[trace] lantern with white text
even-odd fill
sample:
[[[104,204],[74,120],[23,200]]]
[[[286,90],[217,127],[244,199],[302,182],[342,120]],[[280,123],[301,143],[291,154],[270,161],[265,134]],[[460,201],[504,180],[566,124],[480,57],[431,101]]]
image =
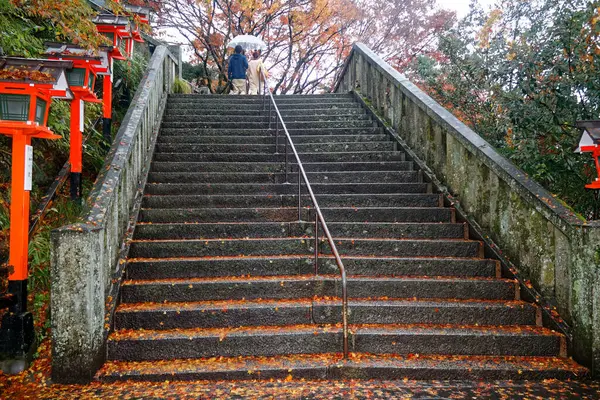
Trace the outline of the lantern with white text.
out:
[[[30,194],[32,183],[33,149],[31,145],[32,138],[59,139],[47,126],[48,114],[52,97],[70,97],[65,70],[72,67],[72,62],[7,57],[0,59],[0,134],[12,137],[12,155],[9,254],[9,291],[12,301],[10,313],[5,315],[1,326],[8,326],[14,333],[10,347],[23,351],[31,344],[33,329],[31,314],[26,312],[27,308],[28,254]]]

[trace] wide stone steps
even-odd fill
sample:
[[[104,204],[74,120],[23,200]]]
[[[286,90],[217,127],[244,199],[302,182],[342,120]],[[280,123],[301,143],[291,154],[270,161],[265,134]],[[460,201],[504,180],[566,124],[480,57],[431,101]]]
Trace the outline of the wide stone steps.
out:
[[[274,133],[268,130],[268,126],[260,129],[254,129],[242,128],[233,130],[222,128],[199,128],[195,127],[177,128],[162,128],[161,133],[159,137],[171,136],[188,135],[193,137],[200,136],[225,136],[233,134],[236,136],[262,136]],[[380,127],[373,127],[359,128],[351,127],[339,128],[317,129],[310,128],[306,129],[290,129],[288,126],[288,131],[292,137],[307,136],[340,135],[347,135],[349,136],[375,134],[382,134],[384,130]]]
[[[341,285],[338,277],[334,275],[294,275],[290,276],[253,277],[242,280],[237,277],[225,277],[149,280],[129,280],[123,283],[121,301],[125,303],[138,302],[185,302],[227,300],[272,299],[295,299],[311,297],[332,297],[341,295]],[[492,278],[470,277],[361,277],[353,276],[348,278],[348,291],[352,290],[352,298],[391,298],[440,299],[514,300],[518,297],[515,281]]]
[[[227,277],[173,279],[140,281],[128,280],[123,283],[121,297],[122,303],[141,302],[185,302],[223,300],[278,299],[293,299],[341,295],[341,286],[339,278],[334,275],[293,275],[289,276],[254,277],[250,278]],[[517,296],[516,284],[513,280],[473,277],[367,277],[353,276],[348,278],[348,291],[352,291],[352,298],[382,298],[453,299],[515,300]]]
[[[317,116],[319,119],[324,116],[332,116],[344,114],[347,115],[362,115],[366,114],[365,110],[361,108],[355,103],[348,103],[348,106],[333,107],[322,107],[322,108],[311,106],[299,109],[293,108],[280,109],[280,113],[285,121],[288,117],[301,116]],[[252,108],[248,107],[240,109],[224,108],[215,108],[207,105],[202,107],[201,111],[203,115],[212,116],[220,115],[233,116],[248,116],[250,111],[257,116],[268,116],[268,106],[265,110],[260,104]],[[170,117],[188,115],[196,115],[199,110],[195,107],[168,107],[165,114]],[[272,110],[272,116],[275,114]]]
[[[259,255],[304,254],[314,251],[314,242],[303,238],[256,238],[244,239],[213,239],[181,240],[135,240],[131,242],[130,257],[183,257]],[[344,238],[336,240],[336,246],[341,255],[382,255],[416,257],[478,257],[482,252],[481,243],[476,241],[449,239],[445,240],[409,239],[382,239]],[[324,252],[329,252],[327,242],[323,243]]]
[[[168,122],[162,122],[162,127],[167,128],[209,128],[232,129],[240,128],[245,129],[269,129],[269,121],[253,122],[236,121],[198,122],[174,121]],[[356,120],[353,118],[348,120],[338,121],[316,121],[286,122],[287,129],[308,129],[331,128],[366,128],[374,126],[372,121],[360,119]],[[272,128],[275,128],[274,123]]]
[[[277,146],[273,143],[268,145],[254,144],[208,144],[186,143],[156,143],[156,151],[159,153],[263,153],[272,154],[277,151],[284,154],[286,146],[282,144]],[[299,154],[325,152],[329,153],[342,152],[383,152],[387,151],[391,152],[396,150],[396,144],[390,141],[382,141],[380,142],[342,142],[322,143],[296,144],[295,147]]]
[[[298,194],[268,195],[263,194],[223,195],[185,195],[148,195],[143,198],[142,208],[227,208],[234,208],[239,207],[243,208],[256,207],[262,208],[279,207],[293,207],[298,205]],[[319,204],[325,207],[346,206],[350,203],[352,207],[438,207],[443,206],[440,194],[422,194],[390,193],[388,194],[355,194],[351,195],[339,194],[322,194],[319,198]],[[303,195],[301,200],[302,204],[311,204],[308,195]]]
[[[305,275],[314,273],[314,261],[304,255],[280,255],[265,257],[256,256],[206,257],[150,258],[132,258],[128,260],[127,276],[133,280],[219,277],[224,276],[268,276]],[[365,276],[387,276],[486,277],[499,277],[500,269],[497,261],[478,258],[456,258],[349,256],[344,256],[344,266],[349,274]],[[338,274],[338,268],[332,256],[327,254],[319,256],[318,269],[322,274]]]
[[[162,122],[192,122],[200,124],[207,122],[222,122],[261,123],[267,123],[271,121],[272,130],[276,130],[277,115],[273,112],[269,118],[268,112],[258,113],[261,115],[246,116],[248,115],[229,115],[228,113],[220,114],[215,113],[212,115],[198,115],[197,113],[183,114],[175,114],[167,113]],[[354,121],[366,120],[370,121],[370,117],[365,114],[360,114],[356,113],[338,114],[326,114],[322,115],[310,113],[302,115],[294,114],[290,115],[286,115],[285,121],[286,125],[290,122],[315,122],[338,121],[345,121],[351,119]]]
[[[212,98],[203,98],[194,96],[194,98],[179,97],[169,97],[169,105],[175,106],[181,104],[193,104],[199,107],[204,105],[211,106],[216,106],[220,105],[227,106],[244,104],[245,105],[259,105],[262,107],[264,103],[262,97],[236,97],[228,98],[225,96],[215,96]],[[350,96],[338,97],[333,98],[329,97],[309,97],[295,98],[287,96],[277,96],[277,107],[284,107],[287,105],[294,105],[300,107],[305,104],[309,105],[346,104],[356,104],[355,100]],[[270,107],[267,101],[266,108]]]
[[[302,183],[298,210],[298,165],[288,146],[286,177],[286,140],[280,127],[278,142],[260,96],[170,96],[156,147],[126,265],[126,273],[107,346],[107,362],[97,376],[98,381],[145,380],[312,378],[395,378],[472,379],[573,378],[588,373],[567,358],[565,337],[542,326],[541,307],[521,300],[518,282],[503,277],[499,261],[484,258],[483,243],[469,238],[468,225],[456,221],[454,208],[444,206],[443,200],[395,143],[349,95],[345,95],[277,96],[277,102],[348,274],[350,359],[342,361],[341,290],[340,272],[321,228],[315,241],[315,209]]]
[[[154,157],[154,161],[173,162],[269,162],[280,163],[285,162],[285,154],[282,152],[275,155],[274,152],[262,153],[255,152],[247,153],[199,153],[185,152],[181,153],[165,152],[155,152]],[[301,156],[303,162],[351,162],[355,161],[362,162],[375,162],[406,161],[406,157],[405,153],[397,151],[358,151],[348,152],[344,151],[336,152],[319,153],[311,152],[302,152],[298,151]],[[230,148],[223,148],[220,150],[232,150],[231,146]],[[293,154],[288,154],[289,159],[293,158]],[[275,150],[274,144],[270,150]],[[180,146],[181,149],[187,146]]]
[[[211,223],[148,223],[140,222],[135,233],[135,238],[140,240],[147,239],[163,240],[168,239],[216,239],[224,237],[233,238],[264,238],[298,236],[310,234],[314,231],[314,225],[300,222],[243,222],[227,223],[223,222]],[[466,230],[464,224],[414,223],[371,223],[331,222],[328,226],[334,238],[350,237],[357,238],[368,238],[373,237],[403,239],[464,239]]]
[[[163,223],[168,222],[233,222],[252,221],[289,222],[298,220],[298,213],[297,208],[288,207],[272,208],[257,208],[197,208],[175,209],[141,209],[139,218],[141,222]],[[418,208],[414,207],[357,207],[353,208],[339,207],[324,207],[320,209],[326,219],[332,222],[348,221],[353,222],[426,222],[451,223],[455,222],[454,210],[442,207],[435,208],[431,207]],[[311,221],[316,217],[311,209],[302,209],[300,215],[303,220]]]
[[[265,183],[286,183],[286,177],[284,173],[236,172],[150,172],[148,176],[148,182],[153,183],[180,183],[184,182],[197,183],[242,183],[246,182]],[[307,172],[307,176],[310,182],[319,183],[367,183],[371,182],[392,183],[400,183],[421,182],[421,175],[416,171],[355,171],[352,175],[342,171],[331,171],[329,172]],[[287,181],[293,183],[298,181],[298,174],[288,174]]]
[[[344,360],[340,354],[330,353],[329,354],[287,355],[273,357],[259,356],[204,358],[172,360],[167,362],[144,361],[140,362],[108,361],[96,376],[102,382],[113,382],[122,380],[141,381],[162,381],[167,377],[188,381],[211,380],[244,380],[299,379],[322,380],[353,379],[374,379],[383,380],[406,379],[421,380],[425,379],[448,380],[453,379],[472,380],[476,379],[493,380],[532,380],[555,379],[562,380],[585,379],[589,372],[569,358],[557,357],[492,356],[423,355],[414,353],[406,355],[352,353],[348,360]]]
[[[151,168],[151,172],[188,172],[192,171],[199,172],[253,172],[282,173],[285,169],[285,163],[255,162],[237,163],[231,162],[166,162],[154,162]],[[413,171],[413,163],[409,161],[392,161],[390,162],[343,162],[303,163],[304,171],[309,172],[348,171]],[[297,164],[289,162],[288,167],[288,172],[297,172]]]
[[[158,138],[158,143],[171,144],[185,143],[200,144],[252,144],[275,145],[276,141],[274,130],[271,135],[263,136],[206,136],[202,135],[192,136],[190,134],[166,136]],[[293,144],[320,143],[355,142],[373,142],[388,141],[388,137],[382,134],[376,135],[327,135],[319,136],[315,135],[309,136],[292,136]],[[277,139],[280,145],[286,144],[287,138],[282,134]]]
[[[334,324],[341,323],[341,307],[339,299],[332,300],[318,299],[221,301],[170,303],[127,303],[119,305],[115,318],[115,329],[152,329],[156,330],[251,326],[278,326],[312,324]],[[385,299],[354,299],[349,302],[349,324],[443,324],[493,326],[499,323],[503,325],[536,325],[540,317],[537,308],[528,303],[520,301],[507,301],[459,300],[451,302],[442,300]]]
[[[316,326],[312,324],[281,327],[259,327],[159,330],[118,330],[109,338],[108,359],[122,361],[145,360],[159,360],[229,356],[300,354],[322,353],[332,348],[340,348],[342,341],[342,330],[336,326]],[[528,326],[510,327],[493,327],[430,325],[354,325],[350,335],[351,351],[372,354],[468,355],[533,356],[551,357],[561,354],[564,337],[545,328]]]
[[[287,184],[276,184],[262,183],[256,184],[250,183],[230,184],[205,184],[161,183],[149,183],[146,187],[146,194],[151,195],[199,195],[232,194],[240,193],[251,194],[277,195],[284,194],[294,194],[298,193],[297,185]],[[390,194],[397,193],[401,194],[414,193],[431,193],[431,188],[430,184],[424,183],[358,183],[354,184],[342,183],[332,183],[316,184],[311,184],[314,193],[318,195],[325,194]]]

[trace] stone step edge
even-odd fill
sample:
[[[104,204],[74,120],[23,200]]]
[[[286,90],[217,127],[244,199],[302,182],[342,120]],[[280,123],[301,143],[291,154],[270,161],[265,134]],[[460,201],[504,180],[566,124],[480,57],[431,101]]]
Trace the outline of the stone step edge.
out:
[[[430,379],[467,378],[508,379],[534,379],[554,377],[553,373],[564,379],[586,379],[589,375],[589,371],[568,358],[552,357],[510,356],[488,356],[406,355],[373,355],[361,353],[351,353],[348,360],[343,360],[343,356],[337,353],[307,355],[222,357],[199,359],[179,359],[162,362],[150,361],[125,362],[121,361],[107,361],[95,376],[95,380],[110,382],[126,379],[131,380],[150,380],[163,381],[166,377],[171,380],[218,380],[229,379],[244,380],[279,379],[287,381],[295,379],[346,379],[351,378],[368,379],[377,378],[382,379],[425,378],[428,371]],[[357,370],[363,370],[364,374],[356,374]],[[303,386],[311,383],[304,381]],[[552,374],[547,376],[543,372]]]
[[[315,255],[297,254],[286,254],[284,255],[255,256],[219,256],[213,257],[209,256],[205,257],[180,257],[174,258],[170,257],[164,258],[160,257],[154,258],[128,258],[127,262],[131,263],[133,262],[137,263],[150,262],[154,263],[159,262],[171,262],[208,261],[212,262],[217,261],[223,262],[238,261],[242,261],[246,260],[251,261],[263,260],[268,262],[270,260],[312,260]],[[366,255],[359,256],[353,255],[343,257],[344,260],[386,260],[390,261],[399,260],[412,260],[416,261],[431,260],[475,261],[482,262],[499,262],[494,260],[476,257],[419,257],[417,256],[403,257],[392,256]],[[334,259],[334,256],[330,254],[319,254],[319,259]]]
[[[207,337],[229,338],[258,336],[269,337],[296,334],[324,335],[331,334],[337,335],[342,333],[341,324],[315,324],[276,326],[251,326],[216,328],[192,328],[163,330],[143,329],[128,329],[112,331],[109,335],[108,342],[169,340],[187,339]],[[534,336],[559,337],[561,341],[561,355],[566,355],[566,339],[563,335],[548,328],[540,326],[486,326],[441,324],[348,324],[349,335],[392,335],[396,334],[425,335],[432,336],[454,334],[464,336],[468,335],[493,337],[498,336],[521,337]]]
[[[120,303],[116,310],[117,313],[158,312],[197,311],[213,309],[220,311],[224,311],[239,309],[268,308],[281,308],[302,306],[309,307],[341,306],[342,299],[338,297],[329,297],[327,298],[274,299],[227,300],[181,302],[166,302]],[[537,305],[520,300],[496,300],[474,299],[423,299],[403,298],[351,298],[347,301],[349,306],[402,306],[406,305],[439,308],[445,308],[454,305],[462,307],[466,306],[481,307],[506,307],[513,308],[529,306],[538,309]]]
[[[322,274],[316,275],[312,274],[304,275],[297,274],[295,275],[287,275],[265,276],[260,275],[252,276],[219,276],[195,278],[171,278],[124,280],[121,286],[165,285],[172,286],[179,285],[188,286],[196,284],[207,284],[228,282],[249,284],[252,282],[266,282],[281,283],[285,281],[298,281],[302,282],[319,281],[337,281],[341,279],[339,275],[335,274]],[[443,276],[381,276],[359,275],[348,275],[346,281],[360,281],[383,282],[396,281],[401,282],[410,281],[453,282],[461,281],[464,282],[500,282],[517,285],[517,281],[510,278],[484,277],[476,276],[459,277]]]

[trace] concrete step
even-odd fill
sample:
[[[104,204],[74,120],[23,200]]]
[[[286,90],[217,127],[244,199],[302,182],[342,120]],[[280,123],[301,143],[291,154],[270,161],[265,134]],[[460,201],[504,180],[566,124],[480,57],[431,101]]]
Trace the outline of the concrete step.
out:
[[[234,194],[238,193],[272,195],[289,194],[294,194],[298,192],[297,185],[288,184],[184,184],[148,183],[145,188],[145,193],[151,195],[203,195]],[[329,183],[325,184],[315,183],[310,185],[316,195],[331,194],[386,194],[429,193],[431,188],[429,184],[423,183],[361,183],[357,184],[339,183]],[[306,203],[305,206],[311,203]]]
[[[341,295],[341,284],[339,276],[335,275],[309,275],[238,277],[225,277],[149,280],[125,280],[121,289],[121,303],[158,302],[184,302],[230,300],[271,299],[295,299]],[[356,277],[350,276],[348,280],[348,293],[351,298],[396,298],[443,299],[515,300],[517,283],[511,280],[492,278],[454,277],[386,277],[374,276]]]
[[[298,222],[268,222],[248,223],[244,222],[228,223],[147,223],[139,222],[134,233],[136,239],[152,239],[156,240],[179,239],[194,239],[243,238],[296,237],[307,235],[314,237],[314,225]],[[361,238],[377,237],[381,238],[444,239],[463,239],[465,235],[465,224],[413,223],[360,223],[336,222],[327,224],[334,238],[342,238],[346,237]]]
[[[314,354],[341,348],[342,336],[341,328],[336,327],[308,325],[297,325],[286,327],[270,327],[218,328],[202,330],[126,330],[113,332],[109,337],[107,348],[107,358],[111,360],[134,361],[186,358],[246,356],[253,355],[270,356],[284,354]],[[351,335],[352,351],[375,354],[522,356],[552,357],[561,354],[561,336],[544,328],[536,327],[471,327],[394,325],[390,326],[353,326]]]
[[[278,154],[268,153],[194,153],[190,152],[178,153],[155,152],[153,161],[175,162],[271,162],[278,163],[285,162],[285,155],[282,153]],[[309,162],[374,162],[405,161],[405,153],[396,151],[360,151],[350,152],[345,151],[341,152],[317,153],[302,153],[300,156],[302,163]],[[294,156],[289,153],[288,158],[289,162],[294,161]]]
[[[285,153],[285,145],[274,146],[274,144],[270,145],[252,144],[207,144],[185,143],[157,143],[155,149],[155,153],[260,153],[267,154],[276,152]],[[358,152],[375,152],[396,151],[396,143],[389,141],[382,141],[380,142],[345,142],[323,143],[295,144],[295,147],[300,156],[301,160],[304,160],[303,153],[322,153],[349,152],[353,153]],[[290,159],[295,159],[290,149],[289,151]]]
[[[202,208],[271,207],[292,207],[298,204],[297,195],[258,195],[247,194],[243,195],[186,195],[144,196],[141,208]],[[337,194],[331,195],[323,194],[318,197],[319,206],[324,207],[349,206],[356,207],[360,206],[373,207],[438,207],[442,204],[440,194],[357,194],[351,195]],[[302,199],[302,204],[307,205],[312,201],[305,194]]]
[[[115,317],[115,330],[128,329],[152,329],[156,330],[252,326],[278,326],[308,324],[335,324],[341,322],[341,300],[309,299],[299,299],[293,301],[283,300],[226,301],[181,303],[129,303],[119,305]],[[518,301],[468,301],[414,300],[410,299],[396,300],[365,300],[349,300],[348,307],[348,322],[352,324],[444,324],[490,326],[495,325],[536,325],[536,314],[539,309],[529,303]]]
[[[229,183],[286,183],[286,177],[284,173],[238,172],[150,172],[148,175],[148,182],[153,183],[218,183],[222,184]],[[420,172],[414,171],[354,171],[350,173],[343,171],[332,171],[328,172],[307,172],[308,182],[315,183],[369,183],[373,182],[384,183],[419,183],[422,181]],[[288,182],[293,183],[298,183],[298,174],[294,173],[287,176]]]
[[[314,273],[314,255],[289,255],[272,257],[240,257],[168,258],[159,259],[143,258],[130,258],[127,262],[127,274],[130,279],[139,280],[186,278],[202,278],[224,276],[276,276]],[[345,256],[343,262],[348,274],[370,276],[417,276],[500,277],[500,268],[498,262],[494,260],[474,258],[386,257]],[[323,274],[338,274],[338,268],[332,255],[319,255],[319,271]]]
[[[161,123],[161,128],[182,128],[193,129],[206,128],[229,129],[269,129],[269,124],[267,121],[263,122],[225,122],[221,121],[217,122],[195,122],[171,121]],[[343,121],[316,121],[294,122],[285,123],[287,129],[304,129],[337,128],[361,128],[376,127],[375,122],[368,120],[356,120],[353,118]]]
[[[212,103],[200,104],[183,102],[179,103],[167,104],[166,113],[175,112],[184,113],[191,112],[202,113],[206,112],[211,114],[218,113],[229,113],[233,109],[239,111],[244,111],[246,115],[256,115],[268,113],[269,106],[264,107],[262,103],[246,103],[242,102],[234,104],[218,103]],[[364,111],[358,103],[346,102],[325,103],[321,102],[313,102],[307,103],[305,102],[300,104],[288,103],[282,104],[278,104],[278,108],[282,116],[291,111],[298,110],[302,110],[302,113],[312,113],[317,114],[326,113],[330,110],[350,110],[354,109]],[[274,108],[271,113],[275,113]]]
[[[141,209],[139,220],[143,222],[163,223],[192,222],[252,222],[256,221],[273,222],[289,222],[298,220],[298,212],[297,207],[281,207],[277,208],[211,208],[159,209]],[[453,209],[429,207],[422,208],[408,207],[404,208],[394,207],[377,207],[345,208],[322,207],[321,209],[326,221],[337,222],[454,222]],[[313,211],[305,208],[300,211],[301,221],[314,221],[315,215]]]
[[[257,162],[176,162],[156,161],[152,163],[151,172],[187,172],[191,171],[202,172],[255,172],[272,173],[283,172],[285,167],[285,163]],[[345,162],[303,163],[304,171],[311,172],[344,171],[413,171],[413,163],[409,161],[393,161],[391,162]],[[297,164],[289,162],[288,170],[292,172],[297,172]]]
[[[245,106],[245,109],[240,109],[236,107],[227,109],[222,107],[216,108],[203,107],[200,111],[195,106],[187,107],[187,104],[178,104],[179,107],[175,106],[167,107],[166,115],[170,117],[181,115],[188,115],[192,114],[205,115],[220,115],[243,116],[260,114],[265,115],[269,115],[268,107],[264,110],[262,105],[250,106]],[[285,121],[287,117],[308,115],[331,116],[344,114],[349,115],[361,115],[366,114],[365,110],[361,108],[355,103],[349,104],[347,106],[330,108],[308,107],[299,109],[293,108],[280,109],[280,113]]]
[[[255,113],[247,113],[244,115],[232,115],[227,112],[221,113],[213,112],[209,114],[205,113],[192,112],[185,114],[175,114],[167,113],[163,119],[163,122],[186,122],[193,123],[216,122],[237,122],[246,123],[269,122],[269,115],[268,111],[259,111]],[[355,121],[362,120],[372,121],[371,117],[366,114],[353,113],[341,114],[325,114],[321,115],[313,113],[308,113],[304,114],[297,114],[282,116],[283,120],[286,125],[291,122],[316,121],[314,122],[343,121],[351,119]],[[273,112],[270,117],[273,129],[276,128],[277,115]]]
[[[169,98],[168,105],[187,104],[193,104],[199,107],[208,106],[225,105],[227,106],[247,104],[264,106],[263,99],[260,97],[234,97],[207,99],[194,97],[190,98],[177,98]],[[353,98],[349,97],[329,98],[330,97],[312,98],[290,98],[286,96],[278,96],[274,99],[278,107],[286,105],[294,105],[300,108],[302,105],[327,104],[357,104]],[[269,107],[268,98],[265,107]]]
[[[191,135],[214,136],[225,136],[229,135],[242,136],[263,136],[272,133],[266,128],[256,129],[240,128],[236,129],[218,128],[169,128],[161,127],[160,133],[159,137],[166,136],[184,136]],[[288,131],[292,137],[301,136],[345,135],[353,136],[356,135],[384,134],[383,128],[379,127],[353,128],[303,129],[290,129],[288,126]]]
[[[231,101],[252,100],[256,100],[258,99],[263,100],[263,96],[251,95],[235,95],[235,96],[224,94],[225,95],[211,94],[204,95],[196,94],[169,94],[169,100],[182,99],[190,99],[200,101],[204,100],[209,101]],[[273,95],[276,101],[283,98],[288,99],[291,101],[295,100],[312,99],[354,99],[353,95],[349,93],[326,93],[322,94],[295,94]]]
[[[268,357],[258,357],[254,356],[224,358],[215,366],[215,358],[181,359],[158,363],[151,361],[134,362],[112,361],[106,362],[95,378],[101,382],[138,381],[149,381],[162,382],[166,380],[175,381],[226,380],[278,380],[301,379],[318,380],[357,379],[398,380],[406,379],[417,380],[543,380],[548,379],[564,381],[584,379],[589,376],[589,371],[568,358],[556,357],[451,356],[437,355],[373,355],[353,352],[350,359],[344,361],[339,353],[309,355],[291,355]]]
[[[232,130],[232,135],[224,136],[184,135],[162,135],[158,137],[158,143],[171,144],[183,143],[206,144],[256,144],[273,145],[276,143],[275,132],[271,132],[271,134],[263,136],[232,136],[236,132]],[[389,136],[381,134],[379,135],[327,135],[319,136],[315,135],[307,136],[292,136],[293,144],[299,144],[324,143],[349,142],[375,142],[388,141]],[[278,139],[279,145],[284,145],[288,139],[281,135]]]
[[[152,239],[136,240],[131,242],[130,257],[162,258],[171,257],[187,257],[252,255],[261,256],[285,254],[306,254],[314,249],[314,242],[308,237],[283,237],[279,236],[268,238],[249,238],[178,240],[160,240]],[[480,257],[482,251],[480,242],[461,239],[432,240],[424,239],[391,239],[335,238],[336,246],[341,255],[372,255],[414,257],[447,257],[470,258]],[[328,242],[322,241],[320,250],[326,254],[330,253]]]
[[[328,171],[326,172],[307,172],[308,181],[312,184],[321,183],[423,183],[422,174],[418,171],[352,171],[349,173],[346,171]],[[288,181],[294,183],[298,183],[298,174],[288,174]],[[284,176],[279,177],[285,182]],[[304,183],[302,176],[301,181]]]
[[[139,222],[160,223],[208,223],[212,222],[216,223],[235,222],[289,222],[298,220],[298,213],[297,208],[291,207],[284,208],[280,207],[278,208],[180,208],[160,209],[156,208],[150,209],[141,209],[139,216]],[[301,210],[302,220],[306,220],[307,210]]]
[[[321,207],[322,212],[326,221],[328,222],[433,222],[444,223],[455,222],[454,209],[442,207],[426,207],[422,208],[414,207]],[[315,217],[314,210],[311,209],[308,221],[312,221]]]
[[[353,335],[353,346],[356,351],[374,354],[410,354],[413,350],[417,354],[472,355],[520,356],[565,356],[565,338],[559,334],[546,328],[530,326],[500,326],[486,327],[442,325],[437,328],[431,325],[415,325],[399,326],[381,325],[358,328]]]

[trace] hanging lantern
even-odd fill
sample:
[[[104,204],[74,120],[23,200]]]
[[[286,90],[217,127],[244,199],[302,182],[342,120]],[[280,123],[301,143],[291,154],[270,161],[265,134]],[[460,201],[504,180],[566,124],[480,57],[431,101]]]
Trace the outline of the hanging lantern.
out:
[[[582,153],[587,152],[591,152],[594,159],[598,177],[592,183],[584,186],[589,189],[600,189],[600,163],[599,159],[600,155],[600,120],[594,121],[578,121],[576,124],[577,128],[582,128],[583,132],[576,152]]]

